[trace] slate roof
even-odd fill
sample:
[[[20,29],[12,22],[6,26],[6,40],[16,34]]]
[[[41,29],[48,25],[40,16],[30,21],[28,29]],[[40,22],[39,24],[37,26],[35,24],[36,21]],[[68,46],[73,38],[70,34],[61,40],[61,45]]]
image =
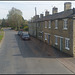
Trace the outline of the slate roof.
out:
[[[42,18],[40,18],[36,20],[37,22],[40,21],[53,20],[58,19],[62,19],[66,18],[73,17],[73,14],[75,14],[75,8],[68,10],[57,13],[51,15],[45,16]]]

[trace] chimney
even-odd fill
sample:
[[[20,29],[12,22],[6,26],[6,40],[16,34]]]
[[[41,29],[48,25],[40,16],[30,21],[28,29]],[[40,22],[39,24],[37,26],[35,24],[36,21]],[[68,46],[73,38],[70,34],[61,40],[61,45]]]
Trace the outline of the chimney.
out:
[[[43,18],[43,14],[40,14],[40,18]]]
[[[58,13],[58,8],[54,7],[53,6],[52,13],[53,14]]]
[[[64,11],[67,10],[71,9],[71,2],[68,2],[64,3]]]
[[[46,10],[45,12],[45,16],[49,15],[49,11]]]
[[[37,15],[36,14],[35,19],[39,19],[39,15]]]

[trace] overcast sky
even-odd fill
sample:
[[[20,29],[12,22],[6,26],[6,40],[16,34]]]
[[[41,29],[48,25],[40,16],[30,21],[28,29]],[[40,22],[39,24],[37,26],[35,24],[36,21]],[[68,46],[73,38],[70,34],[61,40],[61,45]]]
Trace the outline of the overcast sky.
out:
[[[37,14],[40,15],[41,13],[45,14],[45,10],[48,10],[51,15],[52,13],[52,9],[54,6],[58,8],[58,12],[60,12],[64,10],[64,3],[67,2],[71,2],[72,3],[72,7],[70,8],[75,8],[75,1],[0,1],[0,19],[7,18],[7,15],[9,11],[12,7],[14,7],[22,11],[24,19],[28,19],[27,20],[31,19],[31,16],[32,18],[35,14],[35,6],[37,10]]]

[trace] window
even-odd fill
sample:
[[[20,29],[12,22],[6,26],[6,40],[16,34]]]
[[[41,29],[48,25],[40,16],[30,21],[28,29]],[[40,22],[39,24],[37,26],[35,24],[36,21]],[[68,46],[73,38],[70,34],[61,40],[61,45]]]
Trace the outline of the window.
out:
[[[58,20],[55,20],[55,29],[58,29]]]
[[[42,22],[41,28],[43,28],[44,22]]]
[[[47,40],[47,33],[45,33],[45,40]]]
[[[64,27],[63,27],[66,31],[67,27],[67,22],[68,24],[67,19],[64,19],[64,24],[63,22]]]
[[[56,36],[55,37],[55,44],[58,45],[57,39],[59,38]]]
[[[42,30],[41,34],[42,40],[43,38],[43,32]]]
[[[69,50],[69,41],[70,39],[69,38],[65,38],[65,49]]]
[[[39,23],[37,23],[37,27],[39,27]]]
[[[39,31],[39,37],[41,37],[42,39],[43,35],[43,31]]]
[[[49,21],[49,28],[51,28],[51,21]]]
[[[40,38],[41,34],[40,32],[42,31],[39,31],[39,36]]]
[[[45,28],[47,28],[47,21],[45,21]]]

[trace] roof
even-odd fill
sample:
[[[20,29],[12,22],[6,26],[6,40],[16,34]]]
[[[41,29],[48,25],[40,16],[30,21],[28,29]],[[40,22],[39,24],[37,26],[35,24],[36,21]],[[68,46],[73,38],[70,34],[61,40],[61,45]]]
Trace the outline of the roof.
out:
[[[53,20],[58,19],[62,19],[66,18],[73,17],[73,14],[75,14],[75,8],[71,9],[57,13],[51,15],[45,16],[42,18],[40,18],[36,20],[37,22],[40,21]]]

